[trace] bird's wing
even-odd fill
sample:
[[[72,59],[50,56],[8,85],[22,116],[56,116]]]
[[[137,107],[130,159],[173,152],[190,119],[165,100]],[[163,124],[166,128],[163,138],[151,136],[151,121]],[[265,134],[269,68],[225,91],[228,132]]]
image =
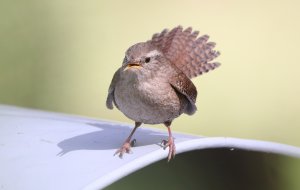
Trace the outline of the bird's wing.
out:
[[[213,42],[207,42],[209,37],[210,36],[204,35],[197,38],[199,32],[197,31],[192,32],[192,28],[190,27],[184,30],[181,26],[178,26],[169,31],[166,29],[160,33],[154,34],[150,42],[161,50],[169,61],[174,64],[185,74],[190,78],[192,78],[212,70],[221,64],[216,62],[210,62],[214,59],[219,56],[220,52],[213,50],[215,43]]]
[[[110,87],[109,85],[108,95],[106,101],[106,107],[109,109],[113,109],[113,103],[118,109],[118,105],[117,105],[115,100],[114,93],[116,83],[119,79],[120,75],[120,69],[118,69],[115,73],[111,82]]]
[[[169,82],[174,89],[179,93],[185,96],[189,102],[189,103],[185,111],[186,114],[192,115],[197,109],[195,104],[197,96],[197,92],[196,88],[192,82],[183,72],[179,72],[178,74],[171,78]]]

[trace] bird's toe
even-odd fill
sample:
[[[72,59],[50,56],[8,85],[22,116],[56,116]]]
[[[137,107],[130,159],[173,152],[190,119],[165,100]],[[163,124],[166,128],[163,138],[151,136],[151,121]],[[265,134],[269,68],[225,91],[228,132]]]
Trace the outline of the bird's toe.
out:
[[[123,158],[124,153],[131,153],[131,144],[135,144],[132,142],[125,142],[120,149],[117,150],[114,154],[114,156],[117,155],[121,158]],[[135,141],[134,139],[133,141]]]

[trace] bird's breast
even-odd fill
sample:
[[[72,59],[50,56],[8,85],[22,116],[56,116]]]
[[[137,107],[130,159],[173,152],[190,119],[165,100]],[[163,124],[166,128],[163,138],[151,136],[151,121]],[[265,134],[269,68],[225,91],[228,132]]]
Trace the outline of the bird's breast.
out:
[[[132,76],[125,76],[116,84],[115,91],[115,100],[121,112],[123,112],[126,116],[135,121],[150,124],[155,124],[162,123],[166,121],[172,120],[177,117],[182,113],[182,102],[174,90],[169,83],[158,78],[154,78],[144,79],[141,80],[136,77]]]

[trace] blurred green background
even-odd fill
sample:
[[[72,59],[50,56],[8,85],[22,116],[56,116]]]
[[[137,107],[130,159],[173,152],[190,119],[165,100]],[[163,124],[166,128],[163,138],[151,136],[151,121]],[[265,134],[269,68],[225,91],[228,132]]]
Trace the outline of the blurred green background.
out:
[[[210,136],[227,136],[274,141],[299,146],[300,106],[299,96],[300,92],[300,62],[299,46],[300,42],[300,1],[292,0],[256,0],[248,1],[226,0],[206,1],[202,0],[170,1],[137,1],[55,0],[29,0],[25,1],[4,0],[0,1],[0,103],[82,115],[104,119],[133,123],[117,110],[106,110],[105,103],[108,87],[114,73],[121,64],[126,49],[133,44],[150,39],[153,33],[180,25],[184,27],[191,26],[202,34],[209,34],[211,40],[217,43],[216,49],[222,52],[217,61],[222,63],[221,67],[214,71],[194,79],[193,80],[198,89],[197,112],[192,117],[183,115],[173,122],[173,130],[188,133]],[[152,127],[163,128],[161,124]]]
[[[208,136],[227,136],[268,140],[300,146],[299,130],[300,122],[300,87],[299,83],[300,55],[299,51],[300,37],[300,2],[291,0],[279,1],[235,1],[231,0],[209,1],[121,1],[37,0],[18,1],[10,0],[2,0],[0,6],[0,103],[9,104],[83,115],[111,120],[133,123],[117,110],[106,110],[105,103],[108,87],[114,73],[121,64],[126,49],[134,43],[147,40],[155,33],[165,28],[171,28],[180,24],[185,27],[191,26],[202,34],[210,34],[210,40],[217,43],[216,49],[221,51],[221,56],[216,60],[222,63],[221,67],[214,71],[194,79],[193,80],[198,89],[199,94],[197,102],[198,110],[192,117],[184,115],[173,122],[173,130]],[[162,128],[162,125],[152,126]]]

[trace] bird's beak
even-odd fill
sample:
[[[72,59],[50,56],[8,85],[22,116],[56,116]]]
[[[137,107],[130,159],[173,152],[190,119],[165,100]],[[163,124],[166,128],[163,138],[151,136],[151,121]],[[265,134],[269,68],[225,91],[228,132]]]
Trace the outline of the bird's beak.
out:
[[[134,62],[132,63],[128,63],[125,68],[124,71],[125,71],[132,68],[137,68],[137,69],[141,68],[141,66],[138,62]]]

